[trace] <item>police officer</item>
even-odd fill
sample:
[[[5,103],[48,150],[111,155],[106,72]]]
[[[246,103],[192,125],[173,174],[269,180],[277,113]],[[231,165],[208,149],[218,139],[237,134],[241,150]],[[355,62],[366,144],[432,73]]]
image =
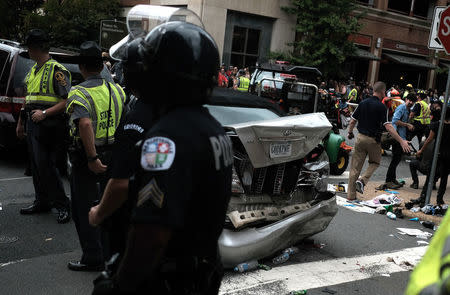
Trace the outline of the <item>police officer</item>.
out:
[[[223,227],[225,214],[231,191],[231,167],[233,160],[231,143],[221,126],[202,105],[206,102],[212,88],[216,83],[217,68],[219,64],[219,55],[215,42],[208,33],[196,25],[175,21],[156,26],[144,39],[136,39],[128,47],[128,58],[136,61],[140,74],[131,77],[140,93],[139,97],[148,101],[155,109],[158,119],[154,126],[150,129],[140,146],[139,167],[133,187],[137,199],[133,211],[125,255],[115,276],[98,280],[93,294],[217,294],[222,276],[221,265],[218,253],[218,239]],[[165,76],[172,76],[172,81],[166,81]],[[151,91],[156,88],[161,90],[156,93]],[[180,87],[172,88],[172,83]],[[164,91],[170,88],[171,92]]]
[[[244,92],[248,92],[248,90],[250,82],[249,78],[246,77],[246,75],[245,70],[240,70],[239,73],[237,90]]]
[[[104,259],[107,254],[103,252],[99,229],[89,226],[88,213],[94,201],[99,199],[108,180],[111,151],[115,133],[121,119],[125,97],[123,89],[117,84],[105,80],[99,75],[103,68],[101,49],[95,42],[87,41],[80,45],[79,65],[80,71],[85,81],[71,89],[67,103],[66,112],[70,117],[69,122],[71,128],[70,132],[73,142],[69,154],[72,162],[71,195],[73,217],[83,253],[80,261],[69,262],[68,268],[77,271],[89,271],[102,269]]]
[[[57,158],[63,144],[66,132],[66,119],[64,115],[64,108],[71,85],[71,76],[69,71],[63,66],[51,58],[49,54],[49,39],[46,33],[39,29],[33,29],[27,35],[25,44],[28,48],[29,57],[36,62],[26,76],[25,81],[25,87],[26,99],[25,104],[27,141],[36,199],[32,205],[20,210],[20,214],[31,214],[47,212],[53,207],[58,210],[57,223],[65,223],[70,220],[69,201],[66,195],[56,164]],[[19,138],[24,138],[24,118],[19,118],[16,131]]]
[[[428,137],[429,127],[431,116],[430,109],[428,105],[425,101],[427,95],[424,90],[419,90],[417,94],[417,101],[412,108],[409,117],[413,124],[414,128],[410,135],[412,140],[417,135],[419,145],[420,144],[424,135]]]

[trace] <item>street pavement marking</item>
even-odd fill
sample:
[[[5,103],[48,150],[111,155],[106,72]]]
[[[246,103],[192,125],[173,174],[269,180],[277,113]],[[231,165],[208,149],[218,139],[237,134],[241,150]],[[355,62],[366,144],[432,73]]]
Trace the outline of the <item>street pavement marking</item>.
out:
[[[0,179],[0,181],[5,181],[20,180],[33,178],[30,176],[26,176],[28,177],[24,177],[10,178],[6,178]]]
[[[19,259],[21,260],[12,261],[5,263],[0,263],[0,268],[10,265],[22,262],[28,260],[26,259]]]
[[[397,251],[380,253],[372,255],[360,256],[304,263],[277,266],[268,271],[262,270],[258,270],[247,273],[233,275],[224,278],[221,285],[220,294],[257,294],[252,292],[262,287],[272,285],[276,286],[277,290],[275,294],[285,294],[296,290],[311,289],[357,281],[389,274],[406,271],[409,269],[408,264],[415,265],[420,261],[428,246],[419,247],[407,248]],[[388,258],[392,258],[396,263],[388,261]],[[406,266],[401,263],[406,261]],[[396,264],[397,263],[404,266],[403,267]]]
[[[349,171],[344,171],[343,174],[339,175],[331,175],[331,173],[328,177],[328,179],[348,179],[349,177]]]

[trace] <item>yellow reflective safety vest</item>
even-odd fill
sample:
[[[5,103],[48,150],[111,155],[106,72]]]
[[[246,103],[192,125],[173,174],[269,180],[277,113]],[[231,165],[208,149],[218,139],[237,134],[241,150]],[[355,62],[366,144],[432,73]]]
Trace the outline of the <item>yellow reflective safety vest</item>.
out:
[[[356,101],[357,97],[357,90],[358,89],[354,88],[349,92],[348,97],[348,101],[353,102],[351,101]]]
[[[440,292],[442,284],[448,285],[450,270],[450,245],[450,215],[448,210],[439,228],[436,232],[424,256],[419,264],[415,268],[412,273],[406,290],[405,295],[422,295],[449,294]]]
[[[85,108],[89,112],[95,137],[95,146],[102,146],[114,143],[114,135],[120,121],[123,110],[126,95],[123,90],[119,85],[103,80],[103,84],[95,87],[84,87],[79,85],[72,87],[68,97],[68,100],[66,106],[66,113],[70,115],[72,114],[74,105],[78,105]],[[71,118],[70,121],[70,134],[77,142],[80,138],[78,128]]]
[[[419,102],[421,106],[421,110],[419,116],[417,116],[413,119],[420,122],[421,124],[426,125],[430,124],[431,120],[431,113],[430,109],[428,105],[425,101],[422,100]]]
[[[54,90],[53,79],[55,72],[55,67],[59,67],[58,68],[69,73],[69,79],[71,79],[70,72],[63,66],[54,60],[50,59],[36,72],[37,63],[33,66],[26,76],[24,80],[26,87],[27,91],[26,100],[26,104],[36,104],[52,106],[60,102],[62,99],[60,96],[56,95]]]
[[[249,84],[250,84],[250,80],[248,78],[244,77],[239,77],[239,88],[238,86],[237,90],[245,92],[248,92]]]

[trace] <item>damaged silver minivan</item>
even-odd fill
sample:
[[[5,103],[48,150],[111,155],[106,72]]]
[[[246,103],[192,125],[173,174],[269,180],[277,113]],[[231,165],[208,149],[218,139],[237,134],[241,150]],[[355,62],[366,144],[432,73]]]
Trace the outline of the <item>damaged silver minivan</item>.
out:
[[[327,191],[327,179],[329,172],[328,156],[321,144],[333,127],[323,113],[316,113],[294,116],[284,116],[277,106],[262,98],[248,94],[225,89],[215,89],[210,104],[206,105],[210,112],[226,129],[233,143],[234,159],[232,186],[232,196],[228,208],[225,227],[219,241],[220,250],[224,266],[228,268],[249,260],[260,259],[271,255],[325,229],[337,212],[337,208],[335,194]]]

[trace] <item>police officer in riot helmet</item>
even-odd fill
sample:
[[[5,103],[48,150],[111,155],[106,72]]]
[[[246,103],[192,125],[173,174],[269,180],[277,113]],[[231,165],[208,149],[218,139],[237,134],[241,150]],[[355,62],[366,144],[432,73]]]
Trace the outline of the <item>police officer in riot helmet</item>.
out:
[[[202,105],[207,101],[212,88],[216,83],[217,69],[219,65],[219,55],[215,42],[209,34],[198,26],[183,22],[173,21],[155,27],[144,39],[135,39],[128,46],[128,57],[124,71],[126,83],[140,99],[144,99],[155,108],[156,124],[147,132],[144,140],[140,143],[139,165],[130,193],[136,200],[131,217],[125,254],[115,274],[111,278],[105,273],[95,281],[94,294],[218,294],[222,273],[217,242],[223,227],[226,210],[231,192],[231,170],[233,159],[231,142],[221,126]]]

